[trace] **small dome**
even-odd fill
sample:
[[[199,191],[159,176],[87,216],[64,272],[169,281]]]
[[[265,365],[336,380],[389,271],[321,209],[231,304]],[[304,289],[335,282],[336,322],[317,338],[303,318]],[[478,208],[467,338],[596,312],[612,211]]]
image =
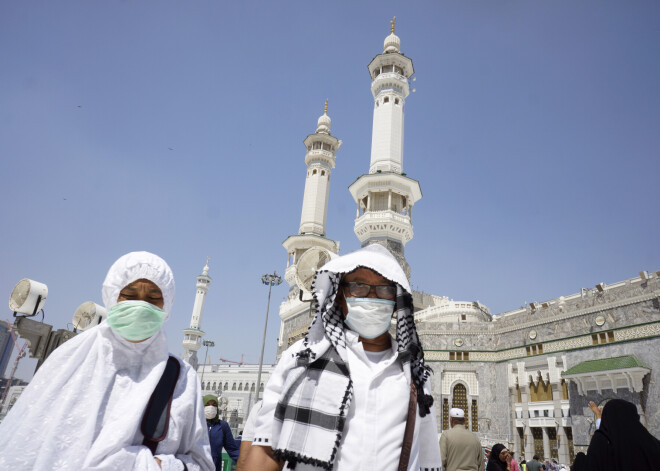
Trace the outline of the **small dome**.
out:
[[[384,45],[384,52],[387,53],[392,52],[396,52],[396,53],[400,52],[400,41],[399,37],[392,33],[385,38]]]
[[[330,117],[326,114],[324,114],[318,118],[317,127],[316,133],[322,133],[329,134],[330,132],[331,121]]]

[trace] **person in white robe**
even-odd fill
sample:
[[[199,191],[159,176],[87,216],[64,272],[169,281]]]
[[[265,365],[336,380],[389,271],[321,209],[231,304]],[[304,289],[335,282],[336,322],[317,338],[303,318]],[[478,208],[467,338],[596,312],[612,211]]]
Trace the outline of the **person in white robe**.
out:
[[[352,253],[333,259],[317,271],[312,288],[318,309],[307,334],[284,352],[264,391],[262,406],[256,419],[255,434],[245,467],[246,471],[278,470],[285,466],[296,471],[315,470],[354,471],[394,471],[398,469],[440,471],[441,463],[435,414],[429,381],[430,368],[425,365],[423,350],[415,328],[411,291],[407,277],[394,256],[382,246],[373,244]],[[396,317],[396,340],[390,334],[393,315]]]
[[[213,469],[199,382],[196,373],[191,366],[177,358],[181,366],[172,401],[167,436],[158,444],[155,455],[144,444],[140,426],[148,402],[164,371],[168,358],[167,340],[161,326],[170,314],[175,292],[175,284],[171,269],[162,258],[147,252],[132,252],[121,257],[111,267],[103,284],[102,295],[109,316],[104,322],[76,336],[55,350],[40,368],[0,426],[0,470],[76,470],[205,471]]]

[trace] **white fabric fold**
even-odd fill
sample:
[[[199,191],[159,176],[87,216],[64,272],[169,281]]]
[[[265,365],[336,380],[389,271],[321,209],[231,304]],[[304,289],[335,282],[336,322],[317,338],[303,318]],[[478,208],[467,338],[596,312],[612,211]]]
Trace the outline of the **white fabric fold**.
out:
[[[175,283],[171,269],[163,259],[154,254],[142,251],[129,253],[119,258],[110,268],[103,283],[102,294],[104,304],[108,310],[117,303],[117,299],[122,289],[131,283],[139,279],[146,279],[152,281],[161,289],[164,303],[163,310],[169,314],[171,310],[175,294]]]
[[[319,269],[320,272],[327,271],[335,273],[349,273],[361,266],[370,268],[378,273],[382,276],[398,284],[407,292],[411,292],[410,285],[405,273],[396,259],[386,248],[378,244],[370,244],[358,250],[342,256],[332,259]],[[322,295],[318,292],[317,286],[317,297]]]
[[[55,350],[41,367],[0,426],[0,470],[134,470],[161,471],[149,448],[142,446],[141,421],[148,401],[163,373],[168,357],[166,336],[162,330],[142,343],[132,343],[119,336],[105,322],[78,335]],[[199,383],[195,371],[180,359],[181,370],[173,396],[168,434],[155,451],[170,469],[183,469],[183,461],[190,471],[213,469]],[[136,279],[145,278],[157,284],[163,292],[166,310],[171,309],[174,293],[174,280],[170,269],[162,259],[146,252],[138,252],[121,257],[110,270],[103,287],[104,300],[108,308],[114,304],[121,289]]]
[[[163,372],[168,356],[165,336],[162,331],[146,341],[134,344],[118,336],[104,323],[77,336],[54,351],[43,365],[0,426],[0,469],[43,470],[160,470],[150,451],[141,445],[143,438],[139,428],[146,405]],[[189,471],[213,469],[201,399],[201,392],[197,376],[190,366],[180,361],[182,366],[171,409],[170,427],[166,439],[158,445],[157,454],[181,454],[190,456]]]

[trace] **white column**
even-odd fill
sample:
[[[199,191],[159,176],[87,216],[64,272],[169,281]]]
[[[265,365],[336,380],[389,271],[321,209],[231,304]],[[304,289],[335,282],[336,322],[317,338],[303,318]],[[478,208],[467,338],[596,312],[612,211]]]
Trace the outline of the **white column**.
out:
[[[523,431],[524,444],[525,460],[530,461],[534,455],[534,439],[531,428],[526,425]]]
[[[569,463],[570,461],[568,441],[567,435],[566,431],[567,427],[558,427],[558,459],[559,463]]]
[[[545,458],[550,459],[551,457],[551,453],[549,437],[548,432],[546,427],[542,427],[544,455],[544,460]]]

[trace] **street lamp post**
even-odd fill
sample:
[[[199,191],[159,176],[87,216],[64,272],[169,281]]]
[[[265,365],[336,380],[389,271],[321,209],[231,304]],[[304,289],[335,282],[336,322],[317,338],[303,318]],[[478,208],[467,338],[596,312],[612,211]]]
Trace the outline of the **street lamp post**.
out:
[[[204,389],[204,385],[203,380],[204,379],[205,367],[207,363],[208,359],[208,348],[210,347],[214,347],[214,342],[210,340],[204,340],[202,344],[206,347],[205,361],[204,364],[202,372],[201,381],[201,385],[202,389]]]
[[[267,328],[269,309],[272,286],[279,286],[282,282],[282,278],[275,272],[272,274],[264,274],[261,279],[262,283],[269,286],[267,307],[266,314],[262,343],[260,359],[258,372],[257,385],[256,398],[255,403],[259,401],[260,395],[261,378],[263,363],[263,359],[265,344]]]

